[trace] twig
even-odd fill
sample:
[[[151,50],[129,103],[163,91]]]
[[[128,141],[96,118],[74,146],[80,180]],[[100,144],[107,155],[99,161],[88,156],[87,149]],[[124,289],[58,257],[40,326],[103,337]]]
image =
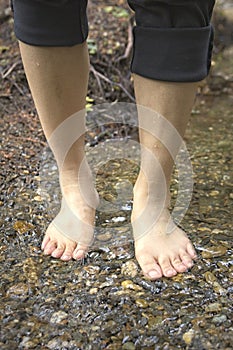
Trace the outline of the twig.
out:
[[[128,58],[131,52],[133,45],[133,39],[132,26],[130,22],[129,21],[128,32],[128,42],[125,50],[124,55],[121,56],[116,59],[116,62],[121,62],[119,61],[124,60]]]
[[[130,94],[122,84],[115,82],[111,81],[110,79],[106,77],[101,73],[99,72],[91,65],[91,70],[94,69],[95,71],[95,76],[97,76],[101,79],[112,85],[118,86],[130,99],[131,101],[135,102],[135,101],[134,97]]]
[[[19,60],[15,62],[5,73],[3,71],[2,75],[2,79],[5,79],[15,68],[15,67],[21,63],[21,60]]]
[[[90,67],[90,70],[94,75],[97,81],[100,91],[103,97],[104,93],[103,88],[101,82],[100,77],[99,79],[98,73],[92,64]]]

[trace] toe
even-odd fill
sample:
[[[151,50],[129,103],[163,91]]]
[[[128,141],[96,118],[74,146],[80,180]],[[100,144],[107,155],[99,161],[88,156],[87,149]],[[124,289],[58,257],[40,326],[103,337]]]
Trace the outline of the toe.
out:
[[[65,250],[65,246],[64,245],[60,245],[52,252],[51,256],[55,258],[60,258],[63,254]]]
[[[50,255],[57,247],[57,242],[53,240],[50,240],[46,245],[44,250],[44,254],[46,255]]]
[[[45,235],[41,245],[41,248],[43,251],[50,240],[50,237],[47,235]]]
[[[82,259],[84,258],[88,248],[80,244],[77,244],[77,246],[73,253],[73,258],[76,260]]]
[[[190,255],[192,259],[196,259],[197,258],[197,254],[191,242],[188,242],[187,247],[187,251],[189,255]]]
[[[172,265],[177,272],[181,273],[186,271],[187,270],[187,266],[183,263],[179,257],[174,257],[176,258],[172,259]]]
[[[77,251],[76,249],[73,255],[73,257],[75,260],[79,260],[84,258],[85,256],[86,251],[82,249],[78,249]]]
[[[177,272],[172,266],[169,258],[161,258],[159,261],[160,266],[162,270],[164,276],[167,277],[171,277],[176,275],[177,273]]]
[[[143,254],[145,255],[141,255],[137,256],[137,258],[138,262],[141,267],[142,270],[145,275],[146,276],[151,279],[154,280],[162,277],[162,272],[159,265],[157,263],[153,257],[154,256],[150,257],[149,253],[148,255]]]
[[[60,259],[64,261],[68,261],[72,259],[74,250],[76,248],[72,245],[67,245],[64,252],[60,258]]]
[[[188,252],[183,252],[185,253],[181,253],[180,256],[181,259],[183,264],[188,268],[191,268],[193,265],[193,261],[190,255],[188,254],[186,253]]]

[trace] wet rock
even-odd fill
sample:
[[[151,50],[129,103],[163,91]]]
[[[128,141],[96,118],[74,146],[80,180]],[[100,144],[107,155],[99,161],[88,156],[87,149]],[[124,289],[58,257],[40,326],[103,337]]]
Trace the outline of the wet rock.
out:
[[[162,316],[155,316],[155,317],[151,315],[148,318],[148,323],[149,329],[153,329],[157,327],[157,326],[162,324],[163,318]]]
[[[148,306],[148,302],[146,300],[142,299],[136,299],[136,301],[135,301],[137,306],[141,308],[147,308]]]
[[[221,311],[222,307],[222,305],[221,304],[216,302],[217,303],[213,303],[206,306],[205,309],[206,312],[217,312]]]
[[[158,344],[159,338],[156,336],[151,336],[149,337],[142,337],[142,340],[140,342],[143,347],[151,347],[155,345],[157,342]]]
[[[212,284],[216,281],[217,281],[217,280],[213,273],[209,271],[208,271],[204,273],[205,280],[209,283]]]
[[[88,274],[93,275],[97,274],[100,270],[100,267],[99,266],[91,265],[87,265],[89,266],[84,266],[83,268]]]
[[[13,227],[19,234],[23,234],[34,228],[34,226],[32,224],[25,221],[16,221],[13,226]]]
[[[123,350],[135,350],[136,348],[134,344],[134,343],[131,342],[127,342],[123,344],[122,349]]]
[[[59,310],[61,311],[54,312],[51,317],[50,320],[51,323],[56,324],[63,324],[67,323],[68,315],[66,312]]]
[[[112,238],[112,234],[108,232],[102,234],[99,234],[97,237],[97,239],[102,242],[106,242],[110,240]]]
[[[190,345],[191,344],[195,334],[195,331],[192,329],[188,330],[190,331],[184,333],[182,337],[184,341],[186,344],[186,345]]]
[[[123,264],[121,270],[121,274],[124,275],[128,276],[133,278],[134,277],[137,275],[138,271],[138,267],[136,263],[132,260],[130,260],[124,263]]]
[[[20,344],[18,345],[21,347],[27,349],[33,349],[37,347],[39,343],[39,340],[37,339],[30,339],[30,337],[24,337]]]
[[[140,286],[139,286],[131,281],[132,280],[124,280],[126,281],[122,281],[121,285],[123,289],[131,289],[135,291],[140,291],[144,289]]]
[[[27,284],[23,283],[19,283],[10,287],[7,291],[7,296],[14,297],[23,297],[27,295],[29,290],[29,288]]]
[[[119,328],[116,322],[112,320],[109,321],[102,325],[101,329],[103,333],[113,335],[119,332],[120,329]]]
[[[210,259],[216,257],[222,256],[226,254],[227,250],[227,248],[223,246],[219,245],[217,246],[213,246],[206,248],[202,252],[202,257],[206,259]]]
[[[54,338],[48,342],[47,347],[47,348],[52,349],[50,350],[56,349],[56,350],[60,348],[61,344],[61,342],[60,338],[56,337],[57,338]]]
[[[225,295],[227,294],[227,290],[221,286],[218,282],[213,282],[213,288],[215,292],[221,295]]]
[[[98,292],[98,288],[94,288],[96,287],[92,288],[91,288],[89,292],[92,296],[92,294],[97,294]]]
[[[212,322],[216,324],[220,324],[225,322],[226,320],[227,322],[227,318],[226,315],[217,315],[213,317]]]

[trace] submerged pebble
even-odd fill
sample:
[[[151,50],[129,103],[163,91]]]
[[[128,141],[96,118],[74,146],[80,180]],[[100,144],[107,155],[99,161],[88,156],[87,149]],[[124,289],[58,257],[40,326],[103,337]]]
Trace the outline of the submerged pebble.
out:
[[[195,334],[195,331],[192,329],[191,328],[188,332],[184,333],[182,337],[184,341],[186,344],[186,345],[190,345],[191,344]]]
[[[137,275],[138,271],[138,267],[136,263],[133,261],[131,260],[124,262],[121,268],[121,274],[124,275],[128,276],[133,278],[134,277]]]
[[[59,310],[61,311],[58,311],[52,314],[51,319],[50,317],[50,322],[54,324],[62,324],[66,323],[66,322],[68,318],[68,314],[66,312]]]
[[[215,257],[219,257],[225,255],[227,251],[227,248],[223,246],[217,245],[219,246],[213,246],[206,248],[202,252],[202,257],[206,259],[210,259]]]

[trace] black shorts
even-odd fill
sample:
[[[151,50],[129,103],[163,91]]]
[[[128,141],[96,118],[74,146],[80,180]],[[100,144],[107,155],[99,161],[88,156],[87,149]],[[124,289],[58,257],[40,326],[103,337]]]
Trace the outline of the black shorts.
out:
[[[210,66],[213,41],[213,29],[210,22],[215,0],[128,0],[128,4],[135,13],[136,25],[133,30],[134,41],[131,71],[145,77],[158,80],[184,82],[192,82],[201,80],[207,76]],[[88,23],[86,11],[88,0],[12,0],[14,12],[14,23],[16,38],[30,45],[45,46],[70,46],[84,42],[88,35]]]

